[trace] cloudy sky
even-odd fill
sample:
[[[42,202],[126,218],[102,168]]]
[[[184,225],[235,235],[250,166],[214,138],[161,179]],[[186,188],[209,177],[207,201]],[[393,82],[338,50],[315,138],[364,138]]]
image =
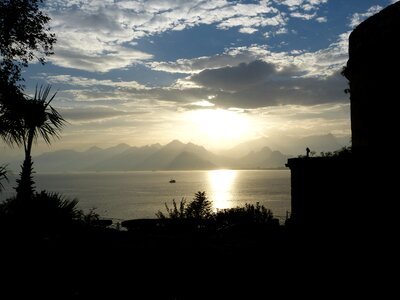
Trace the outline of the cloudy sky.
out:
[[[52,19],[51,27],[57,38],[55,52],[46,65],[32,64],[24,73],[27,92],[32,91],[36,84],[50,83],[57,94],[54,104],[69,122],[60,140],[54,142],[50,149],[39,144],[36,151],[72,148],[82,150],[94,145],[108,147],[122,142],[139,146],[158,142],[164,144],[174,139],[201,144],[210,149],[229,148],[240,142],[263,136],[283,135],[300,136],[331,133],[338,136],[350,136],[349,97],[344,92],[348,82],[339,74],[348,57],[348,35],[361,21],[396,1],[384,0],[271,0],[251,1],[205,0],[139,0],[135,1],[103,0],[46,1],[46,11]]]

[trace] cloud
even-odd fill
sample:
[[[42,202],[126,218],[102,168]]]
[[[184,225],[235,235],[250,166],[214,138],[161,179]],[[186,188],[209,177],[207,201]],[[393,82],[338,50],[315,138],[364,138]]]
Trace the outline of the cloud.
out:
[[[144,37],[158,34],[169,31],[180,31],[200,25],[212,25],[221,30],[237,28],[240,33],[253,34],[262,28],[269,27],[277,27],[281,30],[285,30],[290,15],[279,10],[275,4],[301,8],[300,5],[309,5],[303,7],[308,13],[292,11],[292,17],[308,20],[317,16],[314,10],[327,1],[305,0],[298,0],[276,1],[261,0],[255,3],[242,3],[238,1],[216,0],[195,0],[191,1],[181,0],[116,1],[91,1],[87,0],[75,1],[67,1],[54,0],[46,2],[46,8],[52,19],[51,24],[52,30],[56,33],[58,40],[55,46],[55,55],[48,59],[58,66],[94,72],[107,72],[117,69],[126,68],[136,63],[145,61],[154,58],[151,54],[137,49],[137,41]]]
[[[283,69],[279,71],[272,65],[261,61],[256,61],[248,64],[240,64],[239,66],[210,70],[206,70],[198,74],[192,76],[191,80],[202,85],[207,88],[209,93],[213,92],[217,95],[212,102],[219,106],[226,107],[250,108],[265,107],[279,105],[314,105],[323,103],[340,102],[346,102],[349,98],[343,93],[346,86],[346,80],[337,72],[324,78],[310,77],[298,77],[298,70],[296,67]]]
[[[315,18],[317,19],[315,20],[319,23],[326,23],[328,20],[326,16],[322,17]]]
[[[217,26],[217,28],[222,29],[226,29],[234,27],[238,27],[245,28],[254,27],[277,26],[282,26],[286,25],[286,19],[283,14],[279,14],[269,18],[266,18],[261,16],[257,16],[253,17],[247,16],[236,17],[227,19],[221,22]]]
[[[90,47],[96,44],[99,46],[96,50],[84,49],[84,45],[78,41],[72,44],[70,38],[67,42],[60,41],[55,48],[56,55],[52,56],[49,60],[56,65],[63,67],[77,69],[92,72],[102,72],[102,73],[117,69],[121,69],[126,68],[131,65],[152,58],[152,55],[144,53],[144,52],[126,48],[121,46],[116,46],[110,47],[103,45],[97,41],[93,41],[93,43]]]
[[[318,17],[317,12],[322,4],[326,4],[329,0],[284,0],[286,1],[279,0],[275,0],[275,4],[287,6],[290,12],[289,15],[290,17],[305,20],[319,19],[316,21],[320,22],[325,19],[322,17]]]
[[[130,106],[143,110],[149,107],[157,107],[161,105],[166,109],[176,110],[194,103],[202,103],[206,101],[219,107],[229,108],[234,107],[246,109],[251,109],[283,105],[315,105],[323,103],[345,103],[349,97],[342,92],[347,86],[346,80],[339,74],[348,57],[348,33],[344,33],[326,49],[312,52],[306,50],[286,52],[272,52],[268,46],[253,45],[249,46],[228,48],[221,54],[162,62],[149,61],[144,65],[154,71],[161,71],[169,73],[179,73],[186,77],[181,77],[173,84],[168,87],[152,87],[143,85],[135,81],[126,81],[120,82],[109,80],[101,80],[84,77],[74,77],[70,75],[49,76],[48,80],[53,83],[67,84],[74,88],[63,91],[65,102],[69,98],[88,105],[114,105],[118,111],[126,111],[122,108]],[[215,3],[207,2],[211,7],[222,6],[227,12],[235,7],[220,0]],[[104,55],[115,55],[110,48]],[[115,43],[110,38],[106,45],[111,45]],[[150,9],[155,6],[154,2],[150,1]],[[204,8],[205,2],[198,4]],[[316,4],[307,0],[307,4]],[[214,95],[212,99],[207,97]]]
[[[206,56],[190,59],[179,59],[174,62],[154,62],[148,63],[149,67],[154,70],[173,73],[184,73],[189,74],[198,73],[206,69],[220,68],[227,66],[235,66],[243,62],[250,62],[256,60],[260,57],[269,53],[266,46],[249,46],[251,47],[234,48],[226,49],[224,53],[211,56]]]
[[[350,105],[347,103],[331,103],[309,106],[293,105],[274,106],[254,109],[245,110],[250,114],[257,119],[259,125],[269,135],[273,133],[280,136],[288,134],[301,137],[310,135],[330,133],[341,136],[351,136],[350,123]]]
[[[254,28],[248,27],[243,27],[239,29],[239,31],[240,33],[251,34],[259,30]]]
[[[371,7],[364,13],[357,13],[353,14],[351,18],[350,17],[350,22],[349,26],[352,28],[356,27],[358,25],[363,21],[369,17],[379,12],[379,11],[383,9],[384,8],[378,5],[375,5]]]
[[[285,0],[281,1],[283,0],[278,1],[280,0],[275,0],[275,2],[280,3],[278,4],[289,6],[289,7],[296,6],[301,6],[299,5],[303,4],[304,0]]]
[[[196,74],[207,69],[214,69],[237,66],[242,63],[249,63],[256,60],[261,60],[275,65],[277,69],[283,68],[289,65],[294,65],[299,69],[303,71],[303,76],[320,77],[331,75],[344,66],[348,58],[348,38],[350,31],[342,34],[332,43],[327,48],[312,52],[305,51],[277,52],[270,51],[267,45],[253,45],[245,47],[234,47],[226,49],[224,53],[211,56],[206,56],[189,59],[179,59],[175,61],[165,62],[152,62],[147,64],[150,68],[154,70],[173,73]]]
[[[263,82],[269,77],[277,73],[274,65],[257,60],[259,61],[254,61],[247,64],[243,63],[233,67],[227,67],[216,69],[207,69],[191,77],[192,81],[205,87],[215,88],[221,90],[232,90],[240,89],[240,87],[246,87]]]
[[[312,14],[309,14],[297,12],[292,12],[290,15],[291,17],[298,18],[305,20],[310,20],[316,17],[316,13]]]
[[[305,10],[316,9],[318,9],[320,5],[324,4],[328,2],[328,0],[275,0],[273,1],[279,5],[284,5],[294,9],[301,8]]]
[[[82,107],[78,108],[62,108],[58,110],[64,118],[69,121],[86,121],[101,120],[118,117],[122,116],[126,116],[138,114],[138,112],[130,112],[126,111],[118,110],[114,108],[106,107]]]
[[[87,87],[100,86],[104,86],[118,88],[142,89],[146,89],[146,87],[140,84],[135,81],[123,81],[101,80],[96,80],[98,79],[84,77],[67,75],[51,75],[44,77],[47,81],[53,84],[65,84],[75,86]]]
[[[259,46],[239,47],[227,49],[223,54],[213,56],[179,60],[175,62],[162,62],[152,63],[150,67],[168,72],[181,72],[191,75],[177,80],[176,84],[168,90],[168,99],[180,102],[186,98],[202,100],[207,99],[207,95],[213,94],[217,96],[209,101],[220,107],[256,108],[280,105],[314,105],[324,103],[345,103],[349,101],[344,91],[347,87],[347,82],[340,73],[348,58],[348,37],[351,32],[346,32],[328,47],[314,52],[305,51],[275,52],[270,51],[267,46]],[[165,90],[157,96],[163,97],[167,94]],[[181,97],[173,97],[181,91]]]

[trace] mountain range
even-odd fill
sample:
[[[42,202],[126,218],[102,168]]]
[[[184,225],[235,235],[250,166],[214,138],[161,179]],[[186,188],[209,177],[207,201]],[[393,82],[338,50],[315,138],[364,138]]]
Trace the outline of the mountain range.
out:
[[[95,146],[85,151],[61,150],[43,153],[33,158],[35,172],[63,172],[86,171],[120,171],[143,170],[205,170],[223,168],[239,169],[284,168],[288,158],[303,154],[305,148],[309,147],[315,151],[331,151],[339,149],[341,145],[332,134],[321,136],[314,136],[296,140],[288,138],[269,138],[265,137],[240,144],[233,148],[216,154],[207,150],[202,146],[191,143],[183,143],[175,139],[166,145],[156,144],[139,147],[135,147],[124,144],[120,144],[113,147],[103,149]],[[21,161],[9,162],[9,170],[18,171]],[[293,155],[292,153],[298,149],[297,155]]]

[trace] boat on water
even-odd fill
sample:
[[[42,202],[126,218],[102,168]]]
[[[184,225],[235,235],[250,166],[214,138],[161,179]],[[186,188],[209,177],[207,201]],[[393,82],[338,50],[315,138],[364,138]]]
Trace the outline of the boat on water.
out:
[[[168,182],[171,183],[176,183],[176,180],[174,179],[172,179]]]

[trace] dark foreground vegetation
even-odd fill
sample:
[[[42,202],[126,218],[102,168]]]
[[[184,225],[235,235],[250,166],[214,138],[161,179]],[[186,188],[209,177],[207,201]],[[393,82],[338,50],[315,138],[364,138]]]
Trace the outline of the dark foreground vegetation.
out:
[[[174,203],[165,213],[158,212],[155,219],[125,221],[121,230],[110,227],[93,212],[85,214],[77,208],[77,201],[66,199],[59,195],[46,192],[34,193],[30,202],[21,202],[15,197],[0,205],[0,238],[2,263],[1,294],[13,299],[20,297],[42,297],[55,299],[70,298],[104,298],[117,299],[122,296],[131,299],[267,299],[266,295],[281,294],[300,287],[310,294],[316,294],[315,285],[322,289],[331,289],[331,294],[338,292],[351,283],[351,270],[359,272],[358,258],[352,252],[352,244],[321,231],[306,235],[287,225],[280,225],[269,210],[258,204],[211,212],[211,203],[203,192],[198,192],[191,202]],[[337,271],[341,272],[341,277],[334,282],[326,279]],[[346,258],[353,257],[351,266]],[[306,277],[307,285],[301,283]]]

